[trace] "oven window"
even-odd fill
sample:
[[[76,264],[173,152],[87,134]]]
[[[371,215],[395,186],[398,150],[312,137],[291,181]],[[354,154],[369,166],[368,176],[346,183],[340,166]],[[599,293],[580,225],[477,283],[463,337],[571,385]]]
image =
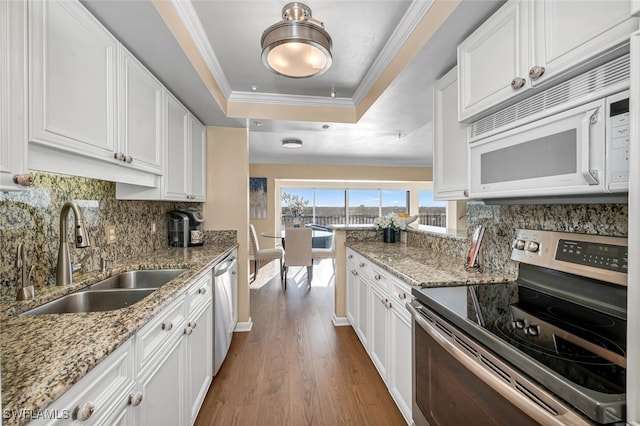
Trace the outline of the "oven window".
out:
[[[445,350],[419,326],[415,326],[415,396],[416,404],[431,426],[484,425],[539,425],[468,370]]]

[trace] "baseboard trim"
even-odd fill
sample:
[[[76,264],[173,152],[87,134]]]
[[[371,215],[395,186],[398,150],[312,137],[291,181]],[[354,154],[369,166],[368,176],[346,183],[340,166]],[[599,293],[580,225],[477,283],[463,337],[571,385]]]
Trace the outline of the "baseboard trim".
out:
[[[253,323],[251,318],[251,316],[247,322],[238,322],[234,328],[234,332],[247,332],[251,331]]]
[[[342,326],[350,326],[351,324],[347,317],[337,317],[334,313],[332,316],[332,322],[335,327]]]

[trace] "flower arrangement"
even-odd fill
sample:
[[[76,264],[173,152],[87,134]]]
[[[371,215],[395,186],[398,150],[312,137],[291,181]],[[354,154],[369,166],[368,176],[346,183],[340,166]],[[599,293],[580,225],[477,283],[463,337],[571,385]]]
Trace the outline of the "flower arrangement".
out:
[[[309,201],[300,196],[287,193],[282,193],[281,197],[281,201],[286,205],[290,215],[295,218],[301,217],[304,213],[304,209],[309,205]]]
[[[401,218],[395,213],[390,213],[386,215],[379,217],[374,220],[374,224],[377,230],[388,228],[395,230],[405,230],[407,224],[405,219]]]

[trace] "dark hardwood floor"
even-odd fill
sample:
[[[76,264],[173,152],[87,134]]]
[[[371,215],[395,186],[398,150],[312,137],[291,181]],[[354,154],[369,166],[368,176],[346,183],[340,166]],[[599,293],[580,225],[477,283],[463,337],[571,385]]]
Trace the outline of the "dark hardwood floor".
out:
[[[199,426],[224,425],[400,425],[406,424],[378,373],[351,327],[334,327],[332,323],[334,279],[330,260],[324,260],[315,267],[312,289],[307,288],[305,268],[290,268],[286,292],[282,291],[276,261],[262,267],[255,281],[251,284],[250,299],[253,328],[251,332],[234,334],[230,350],[218,374],[213,381],[195,423]]]

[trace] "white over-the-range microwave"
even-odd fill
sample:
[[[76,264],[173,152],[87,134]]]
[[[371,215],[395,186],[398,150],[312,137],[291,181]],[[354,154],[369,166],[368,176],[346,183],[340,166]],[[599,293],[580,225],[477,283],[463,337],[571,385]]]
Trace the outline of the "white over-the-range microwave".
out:
[[[470,197],[480,199],[504,199],[530,197],[594,196],[603,194],[624,193],[628,191],[629,168],[629,90],[624,90],[573,107],[518,127],[483,138],[471,139],[469,154]],[[564,105],[576,105],[575,101],[559,102],[553,109],[557,110]],[[608,87],[625,87],[625,81]]]

